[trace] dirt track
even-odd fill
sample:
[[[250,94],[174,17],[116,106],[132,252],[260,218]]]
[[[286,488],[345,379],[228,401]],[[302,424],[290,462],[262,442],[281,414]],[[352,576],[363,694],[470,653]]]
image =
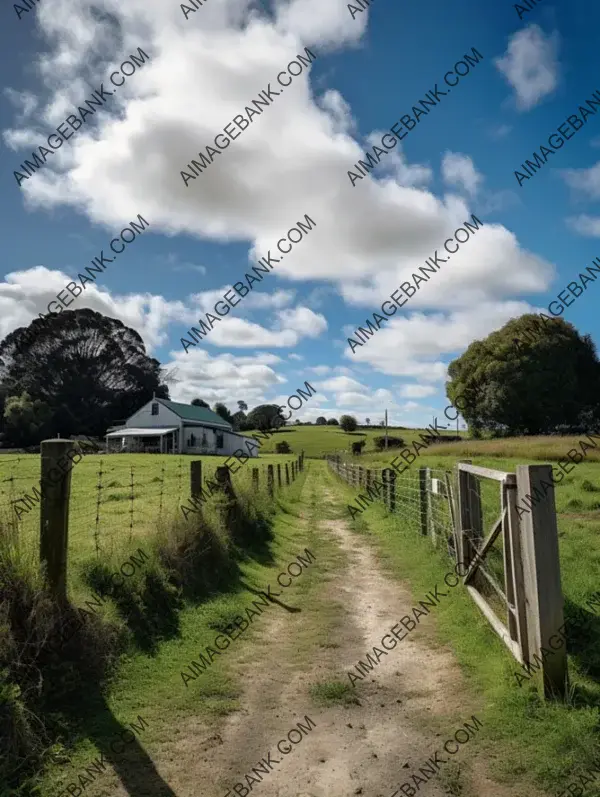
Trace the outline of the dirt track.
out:
[[[158,771],[178,797],[226,797],[229,788],[231,795],[259,794],[263,797],[347,797],[354,794],[389,797],[415,773],[477,711],[477,705],[469,698],[459,669],[450,651],[430,646],[418,632],[409,635],[355,687],[358,704],[323,706],[316,704],[309,691],[312,684],[335,680],[350,684],[347,674],[416,603],[406,588],[387,576],[367,538],[350,531],[345,520],[320,520],[315,533],[327,536],[338,548],[335,560],[343,564],[318,577],[319,601],[294,613],[275,606],[270,621],[253,640],[246,642],[236,667],[242,685],[241,710],[221,719],[208,732],[205,720],[185,721],[175,741],[152,754]],[[487,779],[484,760],[475,738],[453,756],[446,756],[437,776],[422,780],[418,793],[436,797],[443,794],[510,795],[514,792]],[[303,492],[302,516],[310,515],[309,495],[314,492],[317,507],[338,502],[335,482],[315,465],[309,469]],[[277,745],[299,721],[306,725],[306,715],[316,724],[286,756],[277,751]],[[316,643],[306,662],[300,654],[298,638],[310,638],[311,626],[332,626],[325,645]],[[251,773],[270,752],[272,767],[262,766],[269,774]],[[244,777],[248,773],[256,782]]]

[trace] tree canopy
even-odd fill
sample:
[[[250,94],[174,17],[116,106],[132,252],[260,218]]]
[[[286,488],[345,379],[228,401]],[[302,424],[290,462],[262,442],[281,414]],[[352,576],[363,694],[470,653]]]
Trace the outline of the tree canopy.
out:
[[[598,389],[600,385],[600,364],[590,335],[580,336],[570,322],[527,314],[506,324],[483,340],[474,341],[460,357],[450,363],[448,370],[450,380],[447,385],[447,397],[461,413],[472,432],[490,431],[495,434],[526,435],[574,432],[594,428],[599,419]]]
[[[86,308],[49,314],[11,332],[0,344],[0,382],[2,393],[8,397],[21,397],[21,413],[34,413],[36,425],[48,414],[52,434],[70,435],[83,433],[103,435],[109,425],[128,417],[153,396],[169,399],[169,395],[158,360],[148,357],[143,341],[139,334],[119,321]],[[7,417],[6,431],[9,436],[15,431]],[[14,419],[16,410],[13,402],[11,412]]]
[[[250,429],[266,430],[279,427],[285,425],[285,422],[280,415],[279,406],[274,404],[266,404],[264,405],[259,405],[250,411],[247,416],[247,422]]]
[[[191,405],[194,406],[202,407],[210,409],[210,405],[206,402],[200,398],[195,398],[191,401]]]
[[[341,427],[344,432],[354,432],[357,427],[357,420],[354,416],[346,415],[342,415],[340,419],[339,423]]]
[[[224,420],[229,423],[233,423],[233,416],[224,403],[220,402],[216,402],[212,410],[217,414]]]

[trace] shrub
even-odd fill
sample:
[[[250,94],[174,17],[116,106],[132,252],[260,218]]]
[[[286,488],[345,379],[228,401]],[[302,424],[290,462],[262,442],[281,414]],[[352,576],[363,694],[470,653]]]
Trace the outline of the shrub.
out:
[[[438,437],[432,436],[433,439],[429,442],[436,443],[442,443],[459,442],[463,440],[460,436],[454,435],[447,435],[443,436]]]
[[[285,454],[292,453],[291,447],[286,440],[279,442],[275,445],[276,453],[281,454]]]
[[[402,447],[406,444],[403,438],[390,436],[388,434],[388,448],[397,448]],[[385,436],[379,436],[374,438],[374,443],[377,450],[384,450],[385,446]]]

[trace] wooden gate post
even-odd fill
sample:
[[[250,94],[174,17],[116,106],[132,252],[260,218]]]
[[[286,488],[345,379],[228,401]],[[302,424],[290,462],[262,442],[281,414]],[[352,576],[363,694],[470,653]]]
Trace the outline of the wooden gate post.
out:
[[[288,463],[285,463],[285,470],[286,484],[288,487],[290,483],[290,479],[288,467]]]
[[[543,686],[546,696],[565,696],[568,678],[566,644],[556,651],[549,643],[550,638],[564,628],[563,599],[561,586],[558,535],[552,469],[550,465],[520,465],[516,467],[517,479],[517,508],[521,508],[520,519],[523,561],[524,589],[526,594],[527,626],[530,657],[537,655],[536,663],[542,660]],[[536,497],[536,504],[532,502],[531,495]],[[531,509],[526,508],[531,501]],[[544,496],[540,501],[537,496]],[[529,502],[524,501],[527,495]]]
[[[277,463],[277,468],[278,488],[281,489],[282,485],[281,464]]]
[[[200,497],[202,489],[202,460],[192,460],[190,463],[190,490],[192,499]]]
[[[252,487],[255,494],[259,491],[259,469],[256,467],[252,467]]]
[[[45,569],[50,592],[59,603],[67,603],[67,573],[68,527],[72,461],[67,456],[67,452],[74,449],[73,441],[58,439],[50,439],[41,442],[41,457],[40,562]]]
[[[269,464],[267,467],[267,478],[268,492],[270,497],[273,498],[274,494],[274,472],[273,465]]]
[[[459,549],[457,563],[461,563],[467,569],[476,554],[476,549],[483,537],[483,516],[479,480],[474,474],[459,469],[459,476],[458,480],[459,486],[458,494],[459,504]],[[470,459],[457,464],[472,464]]]
[[[369,489],[371,488],[372,478],[372,473],[371,469],[366,469],[366,488],[368,495],[369,493]]]
[[[420,515],[421,535],[426,536],[428,533],[428,512],[427,489],[427,468],[421,467],[419,470],[419,493]]]
[[[364,470],[362,466],[358,466],[358,474],[359,488],[363,486],[364,484]]]

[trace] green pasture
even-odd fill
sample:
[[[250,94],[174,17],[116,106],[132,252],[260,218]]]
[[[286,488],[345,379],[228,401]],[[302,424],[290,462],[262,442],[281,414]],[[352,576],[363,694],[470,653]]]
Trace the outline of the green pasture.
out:
[[[493,775],[507,785],[522,777],[552,793],[558,793],[600,759],[600,610],[593,611],[586,603],[600,590],[600,461],[594,450],[555,487],[562,589],[564,597],[570,687],[565,703],[541,700],[534,681],[520,684],[514,675],[523,671],[465,590],[452,590],[452,596],[436,609],[434,637],[452,650],[462,665],[463,673],[486,704],[482,716],[488,737],[502,754],[494,756]],[[443,586],[444,575],[452,569],[444,538],[435,550],[430,539],[420,534],[419,515],[415,512],[419,467],[429,466],[438,479],[459,460],[471,459],[473,464],[513,473],[518,464],[557,463],[580,437],[471,441],[432,447],[436,454],[422,454],[396,481],[396,512],[391,515],[380,501],[369,506],[352,521],[356,530],[373,537],[390,568],[400,579],[409,581],[415,602],[436,583]],[[500,512],[499,483],[480,479],[485,534]],[[398,451],[352,458],[366,468],[378,469],[387,466]],[[502,543],[498,540],[488,570],[503,584]],[[360,491],[341,482],[332,474],[350,506]],[[596,784],[584,788],[585,797],[600,797],[600,786]],[[489,601],[500,618],[506,623],[506,610],[493,600]],[[440,499],[433,498],[435,520],[448,520],[435,505]],[[442,521],[437,530],[448,527]]]
[[[186,456],[151,454],[89,455],[85,456],[73,468],[71,475],[71,496],[69,513],[68,576],[70,590],[76,594],[81,591],[81,570],[83,563],[93,558],[112,559],[144,547],[144,541],[154,538],[159,527],[170,523],[177,514],[182,517],[180,506],[190,499],[190,461],[200,459],[203,464],[203,479],[213,479],[217,467],[223,464],[227,458],[216,456]],[[0,527],[12,535],[19,548],[35,559],[39,559],[39,505],[32,488],[39,488],[40,455],[0,456]],[[266,493],[267,464],[291,463],[295,456],[266,454],[249,460],[232,476],[233,485],[250,489],[252,467],[259,467],[259,490]],[[18,518],[12,502],[29,494],[34,505]]]
[[[275,451],[276,444],[284,440],[288,443],[294,455],[300,455],[304,449],[306,458],[321,458],[325,455],[345,451],[350,453],[352,443],[366,438],[367,442],[363,452],[375,452],[374,437],[384,436],[385,428],[364,428],[358,427],[356,431],[347,433],[341,430],[339,426],[297,426],[293,425],[272,431],[272,437],[262,443],[264,453],[271,453]],[[388,427],[388,436],[400,437],[407,441],[418,439],[419,432],[424,430],[392,428]],[[443,435],[456,434],[455,430],[450,429],[439,433]],[[249,437],[256,433],[251,431],[242,433]],[[442,419],[438,419],[438,425],[449,425],[447,421],[442,424]]]

